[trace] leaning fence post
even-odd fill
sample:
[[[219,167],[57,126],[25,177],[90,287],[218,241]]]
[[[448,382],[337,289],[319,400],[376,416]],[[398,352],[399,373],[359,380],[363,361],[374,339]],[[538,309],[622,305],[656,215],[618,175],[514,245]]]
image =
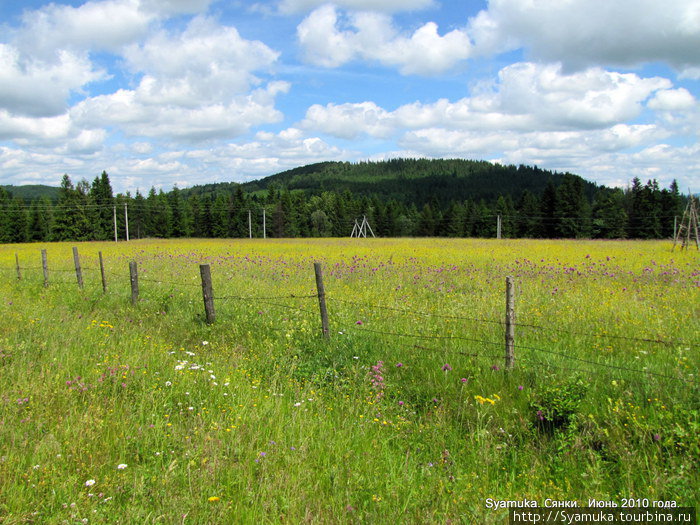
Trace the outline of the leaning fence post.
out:
[[[330,336],[328,316],[325,299],[325,292],[323,282],[321,263],[316,262],[314,265],[316,283],[319,303],[321,318],[323,336],[328,339]]]
[[[102,253],[101,251],[98,252],[99,258],[99,260],[101,276],[102,283],[103,293],[107,293],[107,286],[105,272]]]
[[[76,274],[77,282],[80,289],[84,288],[83,287],[83,283],[82,272],[80,264],[79,256],[77,247],[72,247],[73,255]]]
[[[22,279],[21,275],[21,271],[19,261],[18,255],[17,253],[15,254],[16,260],[16,267],[17,279],[20,280]]]
[[[42,259],[42,263],[44,278],[44,287],[48,287],[49,283],[49,274],[48,267],[47,254],[45,249],[42,249],[41,252]]]
[[[505,365],[506,369],[511,369],[514,365],[515,360],[514,351],[515,327],[514,285],[512,277],[506,277],[506,304],[505,327]]]
[[[200,267],[200,272],[202,284],[202,288],[205,311],[206,319],[207,324],[213,324],[215,320],[214,300],[212,282],[210,268],[209,264],[202,264]]]
[[[130,272],[131,290],[131,299],[132,305],[136,305],[138,298],[139,293],[138,280],[138,275],[137,264],[134,260],[129,263]]]

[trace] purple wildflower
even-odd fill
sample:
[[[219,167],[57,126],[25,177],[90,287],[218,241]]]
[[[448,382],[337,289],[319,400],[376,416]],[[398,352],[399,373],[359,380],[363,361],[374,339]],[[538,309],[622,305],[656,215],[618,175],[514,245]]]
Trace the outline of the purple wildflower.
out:
[[[451,365],[450,365],[446,363],[446,364],[443,365],[442,370],[445,371],[451,371],[452,369]]]

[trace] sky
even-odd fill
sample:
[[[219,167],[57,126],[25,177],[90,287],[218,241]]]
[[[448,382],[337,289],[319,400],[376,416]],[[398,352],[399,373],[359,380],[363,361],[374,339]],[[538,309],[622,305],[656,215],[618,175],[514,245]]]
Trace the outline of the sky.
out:
[[[634,177],[656,180],[665,188],[676,178],[682,192],[700,192],[700,7],[698,0],[387,0],[263,0],[256,2],[201,0],[106,0],[53,2],[0,0],[0,184],[59,184],[63,174],[91,181],[105,169],[116,192],[192,186],[212,182],[245,182],[313,162],[380,160],[399,157],[463,158],[573,172],[599,184],[626,187]]]

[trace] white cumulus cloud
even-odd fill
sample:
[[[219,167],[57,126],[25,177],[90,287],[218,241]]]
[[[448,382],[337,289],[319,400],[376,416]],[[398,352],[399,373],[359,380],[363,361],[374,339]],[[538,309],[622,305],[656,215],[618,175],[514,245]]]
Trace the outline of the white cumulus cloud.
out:
[[[409,35],[404,35],[399,32],[388,15],[371,12],[352,13],[343,19],[333,5],[325,5],[315,10],[300,23],[297,29],[297,36],[306,60],[314,64],[326,67],[336,67],[356,59],[375,61],[389,67],[397,67],[402,74],[433,75],[445,72],[470,57],[472,44],[464,31],[456,30],[440,35],[435,22],[427,22]]]
[[[391,112],[371,102],[341,104],[313,105],[307,110],[304,127],[343,138],[354,138],[363,133],[383,138],[402,130],[437,128],[453,130],[513,130],[518,131],[543,130],[602,129],[634,119],[643,111],[645,102],[656,93],[672,87],[669,80],[657,77],[642,78],[634,74],[621,74],[594,68],[571,74],[562,73],[560,66],[529,63],[517,63],[500,70],[497,82],[469,96],[453,102],[443,98],[431,103],[419,102],[403,105]]]
[[[468,31],[479,53],[487,55],[522,47],[532,57],[540,60],[561,62],[568,68],[581,68],[593,65],[633,65],[658,61],[666,62],[680,69],[700,64],[700,4],[695,0],[618,0],[539,0],[535,2],[518,0],[489,0],[488,7],[470,21]]]
[[[281,81],[271,82],[263,86],[255,72],[268,70],[277,60],[279,54],[260,42],[243,39],[234,27],[221,26],[207,17],[195,17],[181,33],[159,32],[143,44],[131,46],[125,51],[126,62],[135,74],[143,74],[135,89],[121,89],[111,94],[87,98],[72,108],[71,115],[75,121],[87,126],[116,125],[132,136],[147,136],[191,141],[239,136],[252,126],[279,121],[283,116],[274,106],[276,96],[289,90],[289,84]]]
[[[104,0],[87,2],[77,7],[67,5],[51,3],[37,10],[26,11],[23,17],[23,26],[17,31],[16,40],[23,49],[30,50],[36,55],[51,55],[55,49],[70,49],[83,51],[98,50],[118,51],[122,47],[145,36],[151,23],[155,20],[155,14],[143,11],[138,0]]]
[[[410,11],[424,9],[435,5],[435,0],[334,0],[334,5],[347,9],[358,10],[368,10],[386,12]],[[279,10],[283,13],[296,13],[309,11],[328,3],[328,0],[281,0],[278,5]]]
[[[91,82],[104,78],[105,73],[94,68],[92,63],[86,58],[64,50],[56,52],[52,60],[47,61],[26,55],[12,45],[0,43],[0,107],[17,114],[40,117],[53,116],[65,111],[67,100],[71,93]]]

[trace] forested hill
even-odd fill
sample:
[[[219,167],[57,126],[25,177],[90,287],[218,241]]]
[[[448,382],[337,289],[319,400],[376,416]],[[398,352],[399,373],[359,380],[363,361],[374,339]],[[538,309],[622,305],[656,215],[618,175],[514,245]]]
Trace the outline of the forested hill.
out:
[[[44,185],[24,185],[20,186],[4,185],[0,185],[0,188],[3,189],[13,196],[28,202],[41,198],[46,198],[54,202],[58,200],[59,194],[59,188],[57,187]]]
[[[665,190],[654,179],[644,183],[635,177],[626,190],[598,186],[570,173],[561,174],[525,166],[503,166],[486,162],[455,160],[400,159],[381,162],[328,162],[301,167],[249,183],[218,183],[168,191],[151,189],[145,194],[114,194],[106,171],[91,182],[83,179],[76,184],[64,174],[55,203],[46,194],[33,199],[20,196],[20,187],[10,188],[12,194],[0,187],[0,243],[81,240],[107,240],[114,237],[115,207],[118,238],[125,238],[127,209],[131,238],[156,237],[340,237],[349,235],[365,216],[375,234],[382,237],[415,236],[493,237],[500,232],[503,237],[593,238],[670,238],[674,233],[674,225],[682,214],[685,202],[675,181]]]
[[[389,161],[352,163],[346,162],[325,162],[304,166],[241,185],[244,192],[253,193],[274,188],[301,191],[308,194],[317,195],[327,191],[341,193],[348,191],[355,196],[378,197],[384,200],[392,200],[407,205],[414,204],[419,207],[429,202],[445,206],[451,202],[469,199],[476,201],[483,200],[490,202],[507,195],[516,201],[526,189],[536,195],[541,195],[549,181],[555,186],[561,185],[565,175],[529,166],[504,166],[488,162],[457,159],[394,159]],[[185,195],[194,194],[202,196],[231,191],[235,185],[224,183],[193,187],[182,191]],[[589,200],[593,198],[598,189],[595,184],[581,179],[585,193]]]

